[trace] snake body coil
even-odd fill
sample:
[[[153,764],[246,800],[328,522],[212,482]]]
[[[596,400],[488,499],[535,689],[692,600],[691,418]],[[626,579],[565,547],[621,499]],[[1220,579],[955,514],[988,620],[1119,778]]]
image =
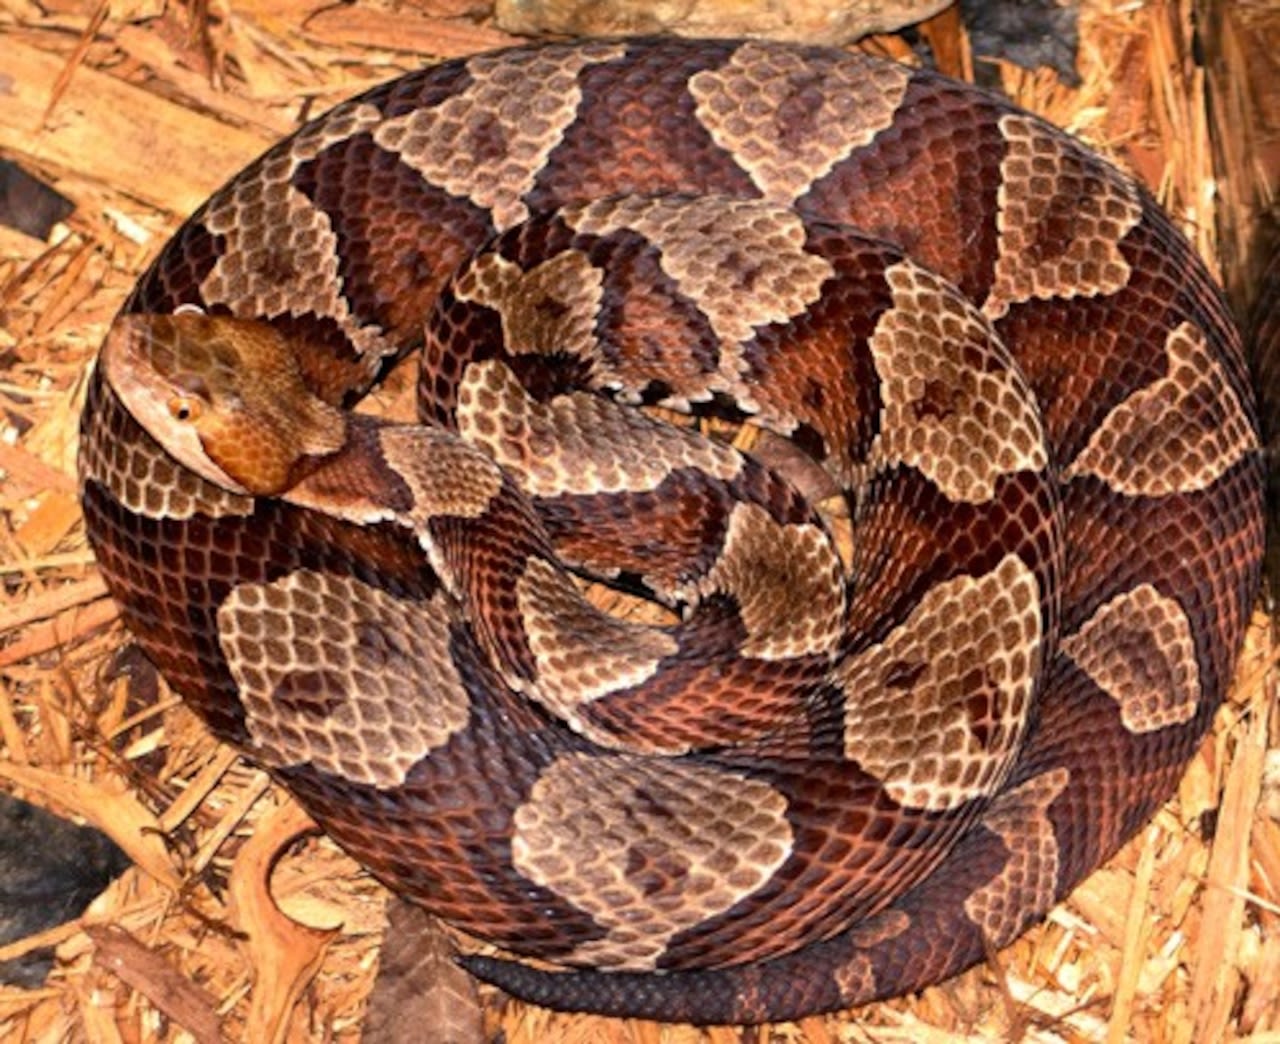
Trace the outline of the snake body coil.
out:
[[[1141,189],[1058,130],[978,89],[861,55],[775,44],[670,40],[541,45],[445,63],[391,82],[314,120],[222,188],[175,236],[139,283],[105,343],[82,421],[83,498],[91,541],[129,627],[174,687],[216,732],[270,770],[340,844],[391,887],[516,956],[466,963],[510,992],[556,1007],[702,1022],[777,1020],[912,990],[954,973],[1022,932],[1166,801],[1223,696],[1255,592],[1262,534],[1259,438],[1238,335],[1200,261]],[[345,409],[396,359],[422,345],[421,424],[397,424]],[[582,576],[643,596],[659,609],[644,622],[582,597]],[[755,438],[719,438],[728,421]]]

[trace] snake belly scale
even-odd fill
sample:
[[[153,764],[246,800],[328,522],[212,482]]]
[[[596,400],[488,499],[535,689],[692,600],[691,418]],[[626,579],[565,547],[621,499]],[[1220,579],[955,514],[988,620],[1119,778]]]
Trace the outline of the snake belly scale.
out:
[[[859,54],[760,42],[642,40],[538,45],[447,62],[395,80],[314,120],[223,187],[175,235],[136,287],[104,343],[82,419],[84,515],[104,575],[134,636],[193,710],[287,787],[332,837],[385,883],[507,955],[464,958],[468,969],[512,993],[552,1007],[708,1023],[786,1019],[924,987],[1013,939],[1138,828],[1170,794],[1227,686],[1255,593],[1262,539],[1261,452],[1239,337],[1202,263],[1144,191],[1062,132],[978,89]],[[348,409],[394,361],[420,348],[420,424],[393,423]],[[605,611],[582,595],[583,577],[637,592],[660,608],[656,624]],[[754,445],[717,437],[726,420],[753,429]]]

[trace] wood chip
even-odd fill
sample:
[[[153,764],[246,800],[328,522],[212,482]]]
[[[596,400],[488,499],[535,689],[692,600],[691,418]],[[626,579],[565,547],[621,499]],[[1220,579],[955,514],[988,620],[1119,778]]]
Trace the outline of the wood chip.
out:
[[[81,581],[48,589],[11,604],[0,604],[0,636],[34,621],[58,615],[70,609],[106,596],[107,592],[105,584],[97,574]]]
[[[88,157],[95,177],[128,195],[179,214],[190,213],[219,185],[272,143],[270,136],[243,131],[89,68],[77,68],[50,113],[48,89],[65,67],[56,57],[28,45],[6,40],[4,71],[12,86],[8,91],[0,91],[0,148],[20,153],[35,147],[43,160],[66,170],[83,169]]]
[[[280,911],[270,893],[270,873],[282,850],[301,835],[316,830],[311,820],[291,801],[259,823],[251,839],[240,852],[233,867],[229,893],[231,919],[246,938],[245,946],[254,972],[255,986],[244,1039],[267,1044],[277,1044],[285,1039],[290,1018],[297,1000],[319,969],[324,954],[338,929],[316,929],[295,922]]]
[[[326,43],[406,52],[445,58],[467,55],[482,50],[508,47],[523,41],[499,30],[447,19],[423,17],[409,11],[338,5],[324,8],[306,21],[307,33]]]
[[[1190,1004],[1198,1040],[1224,1040],[1237,999],[1240,975],[1238,963],[1244,920],[1245,894],[1248,885],[1249,843],[1254,813],[1259,803],[1263,765],[1267,746],[1271,699],[1254,702],[1248,726],[1229,770],[1208,870],[1203,922],[1196,950],[1196,965]]]
[[[95,959],[123,981],[147,997],[157,1008],[192,1035],[199,1044],[217,1044],[224,1040],[214,998],[208,992],[182,975],[159,954],[121,927],[112,925],[92,925],[85,928],[96,947]]]

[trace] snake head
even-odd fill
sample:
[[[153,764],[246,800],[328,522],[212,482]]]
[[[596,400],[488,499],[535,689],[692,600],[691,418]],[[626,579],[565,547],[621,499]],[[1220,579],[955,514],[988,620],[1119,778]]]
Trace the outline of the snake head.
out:
[[[318,398],[305,384],[291,343],[266,322],[207,315],[194,310],[171,315],[125,314],[115,320],[101,351],[100,362],[106,379],[130,414],[172,457],[210,482],[239,494],[278,495],[299,480],[316,461],[336,453],[346,443],[346,421],[341,411]]]

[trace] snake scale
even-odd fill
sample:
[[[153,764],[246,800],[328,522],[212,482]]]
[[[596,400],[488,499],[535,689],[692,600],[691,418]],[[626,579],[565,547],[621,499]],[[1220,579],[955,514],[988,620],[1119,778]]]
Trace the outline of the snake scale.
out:
[[[273,773],[335,840],[387,885],[506,954],[463,958],[470,971],[516,995],[551,1007],[707,1023],[785,1019],[917,989],[954,973],[1016,937],[1136,830],[1170,794],[1228,685],[1256,588],[1262,541],[1261,452],[1240,338],[1204,266],[1143,189],[1059,131],[986,91],[860,54],[761,42],[638,40],[536,45],[439,64],[388,83],[313,120],[218,191],[175,235],[137,285],[106,338],[83,411],[81,469],[88,534],[129,628],[178,693],[221,736]],[[395,423],[350,406],[417,347],[421,423]],[[582,596],[588,579],[619,591],[613,605]]]

